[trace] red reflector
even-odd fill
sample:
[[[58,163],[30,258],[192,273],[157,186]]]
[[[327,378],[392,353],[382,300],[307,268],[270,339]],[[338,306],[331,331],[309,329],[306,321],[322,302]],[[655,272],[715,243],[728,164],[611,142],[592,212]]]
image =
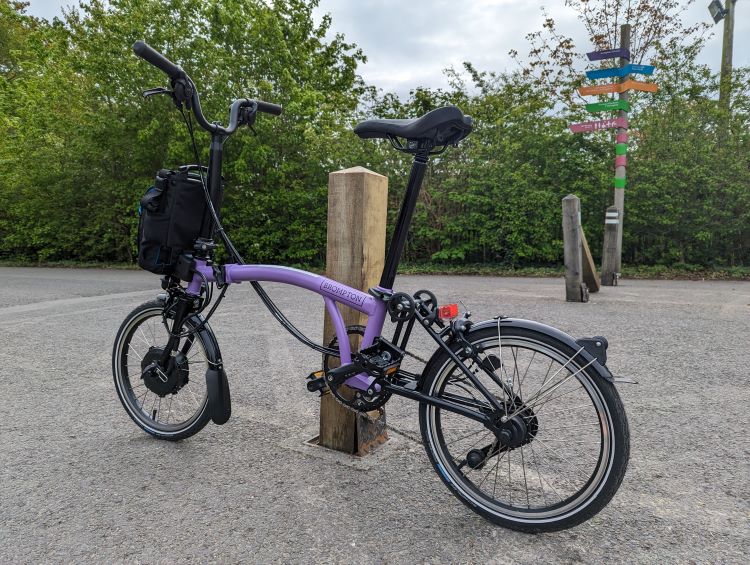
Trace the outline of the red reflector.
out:
[[[454,318],[458,315],[458,304],[450,304],[444,305],[439,307],[439,318],[444,320],[448,320]]]

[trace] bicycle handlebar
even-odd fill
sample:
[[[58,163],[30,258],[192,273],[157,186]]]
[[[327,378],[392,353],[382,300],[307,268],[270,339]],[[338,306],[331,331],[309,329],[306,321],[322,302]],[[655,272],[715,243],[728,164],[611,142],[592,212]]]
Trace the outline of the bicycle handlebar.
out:
[[[170,61],[163,55],[141,40],[137,40],[133,45],[133,50],[135,54],[159,69],[169,76],[172,80],[183,77],[184,72],[181,68]]]
[[[226,128],[216,123],[209,123],[202,112],[199,95],[192,80],[181,67],[173,63],[163,55],[140,39],[133,44],[134,53],[169,76],[174,87],[176,81],[183,79],[191,85],[190,105],[199,125],[209,132],[228,135],[234,132],[238,126],[240,121],[239,117],[240,109],[256,104],[256,111],[278,116],[282,113],[282,106],[260,100],[238,99],[233,102],[230,109],[230,123]]]
[[[257,111],[277,116],[281,115],[283,109],[281,105],[271,103],[258,100],[256,100],[257,106]]]

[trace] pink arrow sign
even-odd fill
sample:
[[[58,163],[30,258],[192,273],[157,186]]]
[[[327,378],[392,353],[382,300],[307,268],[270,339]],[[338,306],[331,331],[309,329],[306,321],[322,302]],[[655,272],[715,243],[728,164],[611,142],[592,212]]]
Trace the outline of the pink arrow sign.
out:
[[[611,119],[592,121],[575,124],[570,124],[569,129],[574,133],[583,133],[601,130],[603,129],[622,128],[628,128],[628,122],[626,118],[613,118]]]

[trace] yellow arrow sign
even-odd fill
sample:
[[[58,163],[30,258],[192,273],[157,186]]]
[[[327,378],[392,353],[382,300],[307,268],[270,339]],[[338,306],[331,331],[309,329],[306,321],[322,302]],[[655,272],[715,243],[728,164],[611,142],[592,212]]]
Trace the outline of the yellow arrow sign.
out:
[[[578,90],[581,95],[594,95],[612,93],[619,93],[631,90],[637,90],[647,92],[656,92],[658,88],[657,84],[637,81],[629,79],[622,83],[606,84],[590,86],[581,86]]]

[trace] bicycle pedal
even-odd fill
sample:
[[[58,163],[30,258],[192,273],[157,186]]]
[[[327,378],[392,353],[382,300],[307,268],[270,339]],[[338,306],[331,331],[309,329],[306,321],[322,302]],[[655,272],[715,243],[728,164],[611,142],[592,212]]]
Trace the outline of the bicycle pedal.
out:
[[[396,372],[399,368],[404,355],[403,350],[381,337],[376,339],[373,345],[364,349],[358,354],[355,357],[369,375],[381,378],[391,375]]]
[[[324,396],[323,395],[327,386],[324,376],[324,371],[320,370],[312,373],[306,377],[307,382],[306,385],[309,392],[320,392],[320,396]]]

